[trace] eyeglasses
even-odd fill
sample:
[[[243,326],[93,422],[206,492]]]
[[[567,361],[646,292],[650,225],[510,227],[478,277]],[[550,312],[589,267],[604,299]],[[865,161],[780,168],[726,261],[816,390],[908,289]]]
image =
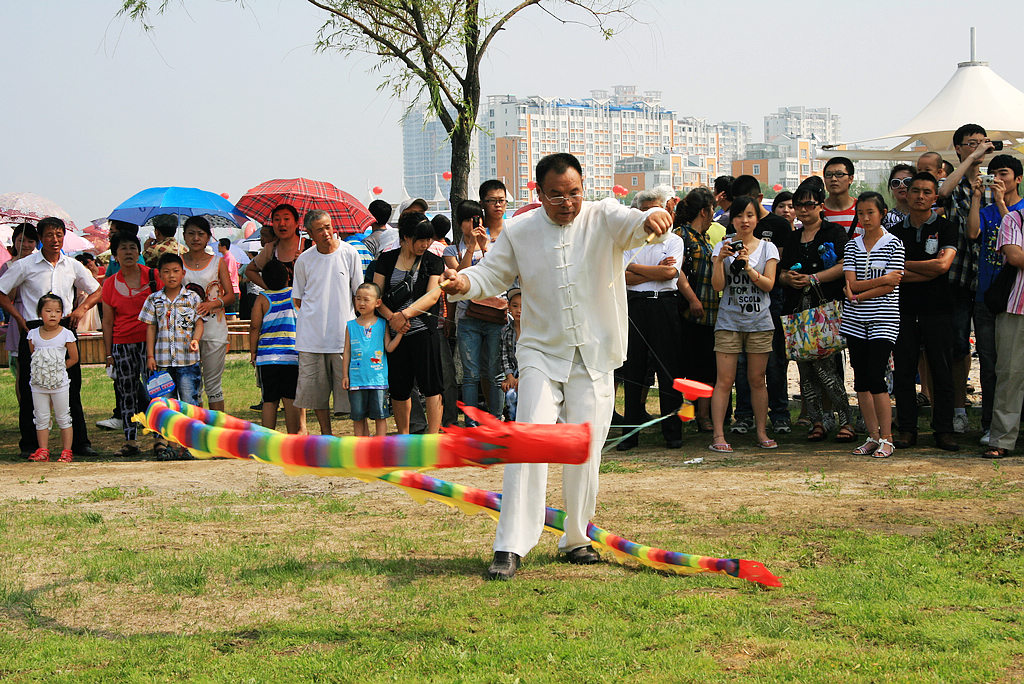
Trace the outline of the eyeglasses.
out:
[[[972,148],[973,149],[977,147],[978,145],[990,142],[990,140],[986,139],[981,141],[975,140],[966,141],[962,142],[959,146]]]
[[[912,178],[908,176],[901,178],[894,178],[889,181],[889,187],[892,189],[897,189],[900,187],[909,188],[912,182]]]
[[[567,201],[580,202],[585,198],[582,194],[576,194],[565,196],[549,196],[542,192],[538,193],[551,204],[555,206],[559,206],[563,204]]]
[[[484,199],[482,203],[495,206],[499,205],[503,205],[507,204],[507,199],[503,198],[497,198],[493,199]]]
[[[834,178],[841,179],[847,176],[852,176],[852,174],[840,171],[834,171],[830,172],[825,172],[823,175],[825,179]]]
[[[805,201],[797,201],[793,202],[793,208],[812,208],[817,207],[819,203],[815,201],[811,200]]]

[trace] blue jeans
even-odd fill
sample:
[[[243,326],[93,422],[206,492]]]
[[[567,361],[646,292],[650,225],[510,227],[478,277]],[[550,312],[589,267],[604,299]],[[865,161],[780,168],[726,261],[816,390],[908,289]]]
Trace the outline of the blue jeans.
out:
[[[488,412],[500,419],[502,414],[504,394],[500,386],[503,377],[500,373],[500,335],[503,325],[483,321],[466,316],[458,320],[457,336],[460,356],[463,369],[462,399],[465,404],[474,407],[478,407],[480,382],[482,377],[486,377],[489,382]]]
[[[202,376],[200,362],[189,366],[165,367],[157,369],[167,372],[175,383],[178,401],[201,407]]]

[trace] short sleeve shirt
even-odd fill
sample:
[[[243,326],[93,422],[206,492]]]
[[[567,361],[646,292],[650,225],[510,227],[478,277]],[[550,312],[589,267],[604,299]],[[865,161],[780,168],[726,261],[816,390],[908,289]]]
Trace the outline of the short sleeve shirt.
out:
[[[175,299],[169,299],[162,289],[152,294],[146,300],[139,315],[139,321],[156,326],[156,339],[154,347],[154,355],[158,367],[172,367],[191,366],[200,361],[199,352],[192,352],[189,347],[198,318],[196,307],[202,302],[197,294],[183,287]]]
[[[933,259],[944,249],[957,249],[958,236],[957,231],[953,224],[933,213],[923,225],[916,227],[912,225],[910,215],[890,231],[901,240],[905,250],[905,262],[925,261]],[[949,309],[949,299],[951,295],[951,285],[946,273],[924,282],[903,282],[900,286],[900,306],[903,311],[931,313]]]
[[[725,286],[718,312],[715,330],[750,332],[775,330],[770,310],[771,301],[770,294],[753,285],[745,270],[739,274],[733,274],[730,267],[735,258],[730,256],[724,259]],[[767,263],[773,259],[778,261],[779,253],[774,244],[765,240],[760,240],[757,247],[749,257],[751,267],[759,273],[763,274]],[[721,242],[714,247],[713,256],[717,256],[721,251],[723,243]]]
[[[1003,264],[1003,257],[996,247],[1003,219],[996,205],[991,204],[981,208],[980,213],[980,225],[978,271],[978,282],[976,296],[977,301],[984,301],[984,295],[1001,268]],[[1008,207],[1008,214],[1024,210],[1024,199]]]
[[[1016,212],[1010,212],[1003,218],[996,247],[1000,251],[1005,245],[1016,245],[1024,249],[1024,227],[1022,227],[1020,214]],[[1024,269],[1018,269],[1016,280],[1007,304],[1007,314],[1024,315]]]

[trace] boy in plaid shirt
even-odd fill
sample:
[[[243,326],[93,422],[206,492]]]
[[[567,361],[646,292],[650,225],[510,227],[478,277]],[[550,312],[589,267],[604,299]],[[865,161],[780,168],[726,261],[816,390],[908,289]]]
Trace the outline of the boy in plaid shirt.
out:
[[[147,324],[146,352],[148,369],[152,372],[166,371],[176,384],[178,399],[185,403],[200,406],[202,386],[199,351],[199,342],[203,333],[203,320],[196,312],[196,307],[202,302],[197,294],[182,285],[185,272],[182,258],[176,254],[168,253],[159,258],[158,269],[164,288],[147,297],[138,319]]]
[[[501,389],[505,392],[505,400],[509,420],[515,422],[518,397],[518,364],[516,356],[516,343],[520,333],[520,323],[522,307],[520,288],[514,287],[507,292],[509,319],[500,334],[500,348],[502,367],[504,378]]]

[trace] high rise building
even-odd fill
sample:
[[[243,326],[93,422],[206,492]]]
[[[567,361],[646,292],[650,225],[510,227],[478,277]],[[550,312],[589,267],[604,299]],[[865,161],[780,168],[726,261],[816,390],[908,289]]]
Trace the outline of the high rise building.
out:
[[[479,157],[481,178],[502,178],[517,203],[531,198],[527,185],[533,177],[535,165],[545,155],[557,152],[570,152],[579,158],[584,169],[585,189],[588,196],[607,196],[614,186],[614,161],[628,157],[651,157],[673,148],[675,131],[673,111],[662,108],[660,91],[637,92],[636,86],[615,86],[611,94],[604,90],[593,90],[589,98],[569,99],[534,96],[497,95],[488,97],[480,112]]]
[[[411,197],[419,197],[427,200],[439,209],[446,209],[452,183],[443,178],[443,174],[451,169],[451,146],[447,132],[437,117],[428,115],[425,107],[414,107],[408,111],[402,122],[403,146],[403,182],[406,193]],[[479,180],[474,167],[470,170],[469,195],[475,198]]]
[[[765,141],[771,141],[779,136],[810,139],[816,141],[818,145],[840,143],[840,116],[832,113],[829,107],[815,108],[800,106],[779,107],[776,113],[768,114],[764,118]]]

